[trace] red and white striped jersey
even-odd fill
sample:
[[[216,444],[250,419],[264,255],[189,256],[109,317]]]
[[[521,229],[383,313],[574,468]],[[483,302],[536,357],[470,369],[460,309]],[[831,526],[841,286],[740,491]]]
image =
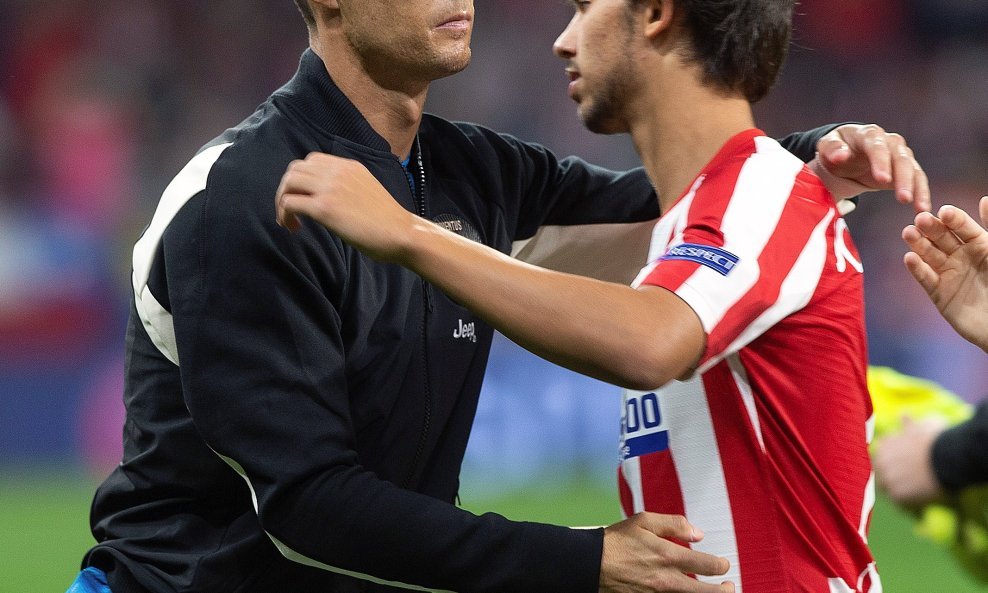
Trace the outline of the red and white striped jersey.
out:
[[[649,260],[633,286],[656,285],[676,293],[697,312],[708,338],[697,372],[687,381],[674,381],[653,392],[625,392],[623,403],[619,489],[623,510],[628,515],[643,511],[683,514],[706,534],[693,548],[730,559],[729,575],[704,581],[732,580],[744,593],[795,592],[841,593],[882,591],[866,536],[875,495],[867,447],[872,435],[872,408],[866,385],[866,352],[861,265],[855,248],[825,186],[802,163],[758,130],[748,130],[729,140],[689,189],[655,226]]]

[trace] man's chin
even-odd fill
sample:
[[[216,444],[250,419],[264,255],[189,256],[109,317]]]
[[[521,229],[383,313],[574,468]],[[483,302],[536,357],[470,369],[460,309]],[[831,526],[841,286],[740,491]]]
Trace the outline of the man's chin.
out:
[[[603,114],[580,112],[580,118],[585,128],[592,133],[604,135],[610,135],[626,133],[629,131],[626,125],[616,118],[602,115]]]
[[[459,55],[442,61],[437,67],[431,79],[436,80],[448,77],[458,73],[466,69],[471,62],[472,54],[468,47],[467,50]]]

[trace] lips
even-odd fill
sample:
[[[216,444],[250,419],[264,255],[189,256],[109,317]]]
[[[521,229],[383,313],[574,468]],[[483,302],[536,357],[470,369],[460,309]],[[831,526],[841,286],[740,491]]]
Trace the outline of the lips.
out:
[[[577,88],[577,83],[580,78],[580,73],[574,69],[566,68],[566,73],[569,80],[567,91],[568,96],[573,100],[578,101]]]
[[[468,12],[464,11],[450,15],[437,25],[436,28],[463,29],[468,28],[472,20],[472,15]]]

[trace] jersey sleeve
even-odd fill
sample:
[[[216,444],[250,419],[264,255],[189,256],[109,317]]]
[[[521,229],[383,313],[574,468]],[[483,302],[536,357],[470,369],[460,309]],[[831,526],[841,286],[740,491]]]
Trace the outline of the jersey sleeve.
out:
[[[943,432],[934,443],[932,451],[932,464],[938,480],[948,491],[955,492],[971,485],[988,483],[988,453],[984,445],[988,436],[988,402],[983,402],[978,405],[972,418]]]
[[[670,290],[686,302],[698,316],[708,337],[698,371],[703,371],[747,345],[785,317],[806,305],[816,289],[832,238],[835,209],[823,185],[795,159],[756,154],[744,159],[738,159],[698,182],[676,207],[678,217],[663,253],[642,270],[634,285],[654,285]]]
[[[275,225],[274,184],[239,171],[224,172],[222,161],[208,187],[179,213],[164,239],[169,292],[186,404],[204,442],[247,482],[260,525],[281,553],[290,560],[336,573],[406,588],[484,592],[498,590],[540,591],[565,590],[596,591],[602,542],[602,530],[580,531],[557,526],[510,521],[496,514],[476,515],[426,495],[403,489],[363,467],[357,453],[340,311],[345,305],[349,269],[359,255],[309,220],[295,236]]]
[[[815,156],[817,143],[827,134],[846,123],[829,124],[803,132],[795,132],[787,135],[777,140],[782,147],[805,163],[810,162]]]

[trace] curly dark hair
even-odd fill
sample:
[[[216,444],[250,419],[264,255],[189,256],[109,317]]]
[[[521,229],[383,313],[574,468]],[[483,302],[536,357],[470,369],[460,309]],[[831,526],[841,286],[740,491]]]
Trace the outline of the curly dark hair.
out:
[[[792,18],[795,0],[675,0],[677,20],[686,30],[691,39],[685,50],[687,59],[702,66],[705,82],[732,92],[740,92],[752,103],[764,98],[774,84],[787,55],[792,29]],[[629,0],[629,4],[636,5],[643,0]]]

